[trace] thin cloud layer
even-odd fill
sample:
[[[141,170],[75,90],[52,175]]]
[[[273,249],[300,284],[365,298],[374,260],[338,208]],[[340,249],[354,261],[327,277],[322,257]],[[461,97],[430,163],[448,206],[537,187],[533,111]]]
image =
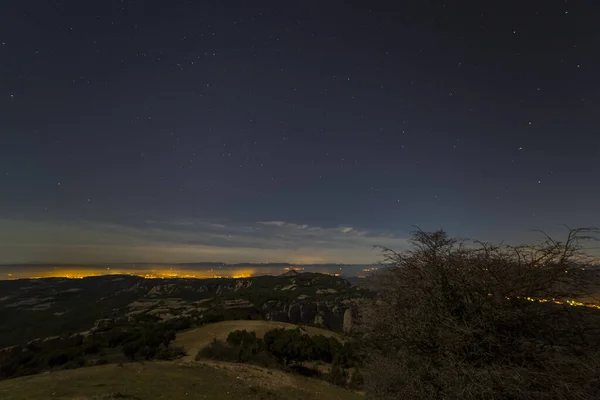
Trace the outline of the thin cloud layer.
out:
[[[219,223],[191,220],[171,220],[167,221],[147,220],[125,225],[90,221],[38,221],[3,219],[0,223],[0,263],[27,263],[36,262],[59,263],[148,262],[199,262],[203,261],[244,262],[340,263],[371,263],[380,260],[380,253],[373,247],[378,245],[400,250],[406,248],[406,239],[388,232],[376,232],[358,229],[351,226],[323,227],[279,221],[263,221],[252,224]]]

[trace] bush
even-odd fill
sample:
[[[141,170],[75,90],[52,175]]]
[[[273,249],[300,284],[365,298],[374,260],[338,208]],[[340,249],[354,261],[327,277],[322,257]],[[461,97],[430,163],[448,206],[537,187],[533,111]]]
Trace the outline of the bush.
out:
[[[263,367],[270,368],[274,368],[279,366],[277,360],[270,354],[266,350],[262,350],[257,352],[249,362]]]
[[[363,389],[364,383],[364,379],[360,371],[361,370],[356,369],[351,373],[349,383],[349,387],[354,390],[359,390]]]
[[[210,323],[220,322],[225,320],[224,315],[219,313],[208,313],[210,314],[205,314],[201,320],[202,322],[207,324]]]
[[[282,328],[267,332],[264,337],[265,346],[268,351],[272,355],[285,365],[292,363],[299,363],[307,360],[322,361],[330,364],[336,356],[340,357],[340,364],[349,363],[351,348],[347,345],[342,345],[334,336],[326,337],[322,335],[316,335],[312,337],[298,329],[291,330]]]
[[[586,287],[585,259],[579,243],[593,231],[581,229],[569,232],[566,241],[561,242],[548,238],[540,244],[529,246],[496,246],[480,242],[469,246],[440,232],[429,233],[418,231],[413,234],[411,251],[400,253],[384,250],[390,267],[376,277],[378,295],[359,309],[357,331],[362,341],[362,354],[366,363],[363,369],[366,391],[371,399],[565,399],[600,399],[600,312],[586,307],[569,307],[565,302],[581,295]]]
[[[49,356],[48,359],[48,366],[52,367],[57,366],[59,366],[65,364],[73,358],[73,356],[63,351],[57,351]]]
[[[282,364],[287,365],[292,362],[301,362],[310,359],[313,352],[312,348],[313,344],[312,340],[309,335],[303,333],[298,329],[293,330],[281,328],[267,332],[264,337],[265,346],[269,353],[273,355]]]
[[[192,326],[191,321],[189,318],[179,318],[171,321],[170,325],[171,329],[175,331],[180,331],[188,329]]]
[[[97,354],[100,350],[100,345],[97,343],[88,343],[84,348],[84,353],[87,354]]]
[[[300,375],[312,378],[316,378],[320,377],[321,373],[318,370],[301,365],[293,365],[289,367],[286,369],[290,372]]]
[[[323,361],[330,364],[333,360],[334,354],[334,349],[338,348],[339,344],[335,338],[328,338],[322,335],[316,335],[311,338],[312,340],[312,345],[310,349],[309,359],[314,360],[318,360]]]
[[[164,348],[168,348],[170,342],[175,339],[175,332],[170,324],[166,323],[165,324],[139,325],[127,331],[119,331],[112,333],[109,339],[109,345],[114,345],[123,344],[122,350],[124,355],[131,360],[134,361],[137,356],[143,357],[148,360],[156,357],[160,349]]]
[[[116,347],[127,342],[138,340],[141,335],[138,331],[134,332],[130,330],[115,329],[117,330],[112,331],[108,337],[107,343],[109,347]]]
[[[258,340],[255,332],[249,332],[245,330],[237,330],[230,333],[229,334],[226,341],[228,344],[236,346],[243,346],[250,347],[256,344]]]
[[[196,356],[196,360],[205,358],[223,361],[236,361],[238,356],[238,349],[232,347],[220,341],[215,338],[211,343],[200,350],[199,351]]]
[[[210,344],[199,351],[196,356],[196,360],[205,358],[223,361],[250,363],[266,367],[279,367],[305,376],[320,377],[320,372],[302,365],[303,361],[309,360],[330,362],[334,360],[333,373],[327,376],[332,383],[344,386],[346,382],[346,373],[343,366],[354,356],[350,356],[351,346],[342,345],[333,337],[328,338],[321,335],[311,337],[298,329],[274,329],[265,334],[264,340],[257,338],[255,332],[241,331],[234,331],[229,334],[225,343],[215,339]]]
[[[347,378],[346,373],[344,369],[341,365],[340,361],[337,357],[333,362],[331,370],[328,376],[328,381],[333,384],[341,386],[345,386]]]
[[[162,345],[158,350],[156,354],[156,358],[160,360],[173,360],[181,357],[186,355],[185,351],[182,347],[176,346],[170,346],[166,347]]]
[[[64,368],[69,369],[76,369],[84,366],[85,364],[85,360],[82,358],[77,358],[75,359],[70,361],[66,364],[65,364]]]
[[[140,349],[142,344],[138,341],[133,341],[125,344],[122,349],[123,354],[132,361],[135,361],[135,357],[137,353]]]

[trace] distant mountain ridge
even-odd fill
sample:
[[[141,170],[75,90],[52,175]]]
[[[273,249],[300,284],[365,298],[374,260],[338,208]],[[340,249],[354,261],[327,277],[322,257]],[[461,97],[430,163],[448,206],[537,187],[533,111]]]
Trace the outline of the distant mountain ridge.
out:
[[[186,266],[204,266],[208,267],[221,266],[236,267],[243,266],[290,267],[294,266],[303,267],[341,267],[345,266],[364,267],[379,265],[377,262],[366,264],[336,263],[310,263],[312,264],[283,262],[277,263],[266,263],[248,262],[234,263],[214,262],[197,262],[177,263],[159,262],[155,263],[151,262],[138,262],[116,263],[63,263],[59,262],[47,263],[28,262],[24,263],[0,263],[0,267],[21,266],[43,267],[66,266],[79,266],[83,267],[88,266],[92,267],[105,266],[149,266],[153,265]]]

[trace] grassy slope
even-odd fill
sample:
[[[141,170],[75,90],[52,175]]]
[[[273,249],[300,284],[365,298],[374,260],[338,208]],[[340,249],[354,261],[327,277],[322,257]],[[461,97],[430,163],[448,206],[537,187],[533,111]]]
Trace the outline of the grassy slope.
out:
[[[220,400],[229,399],[268,400],[275,399],[302,400],[307,399],[358,400],[362,398],[360,395],[328,384],[324,382],[249,365],[210,362],[204,363],[183,363],[176,361],[164,362],[129,363],[122,366],[109,365],[61,371],[13,379],[0,382],[0,400],[39,400],[46,399],[83,400],[134,399],[143,400],[166,399],[176,400],[185,399],[209,399]]]
[[[198,351],[210,343],[215,338],[224,341],[230,332],[237,330],[255,331],[258,337],[262,337],[267,331],[279,328],[294,329],[299,326],[293,324],[273,321],[243,320],[236,320],[232,321],[226,321],[210,324],[190,330],[178,333],[173,345],[184,347],[188,355],[184,357],[184,361],[190,361],[194,359]],[[301,329],[307,333],[312,335],[321,334],[325,336],[334,336],[341,340],[338,334],[328,330],[312,327],[308,327],[302,326]]]

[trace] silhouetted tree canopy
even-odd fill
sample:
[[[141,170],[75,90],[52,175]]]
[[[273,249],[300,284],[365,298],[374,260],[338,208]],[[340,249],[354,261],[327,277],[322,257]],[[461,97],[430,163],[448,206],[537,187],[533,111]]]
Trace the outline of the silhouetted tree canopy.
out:
[[[429,233],[419,230],[413,233],[411,250],[400,254],[384,248],[388,268],[377,275],[377,298],[366,301],[359,311],[357,332],[360,338],[366,367],[363,371],[367,391],[371,399],[599,399],[600,395],[599,310],[591,307],[570,305],[568,301],[580,298],[588,290],[592,275],[588,269],[582,249],[583,240],[592,238],[596,231],[592,229],[570,230],[565,241],[557,241],[546,235],[541,243],[528,246],[495,245],[477,242],[469,243],[452,238],[442,231]]]

